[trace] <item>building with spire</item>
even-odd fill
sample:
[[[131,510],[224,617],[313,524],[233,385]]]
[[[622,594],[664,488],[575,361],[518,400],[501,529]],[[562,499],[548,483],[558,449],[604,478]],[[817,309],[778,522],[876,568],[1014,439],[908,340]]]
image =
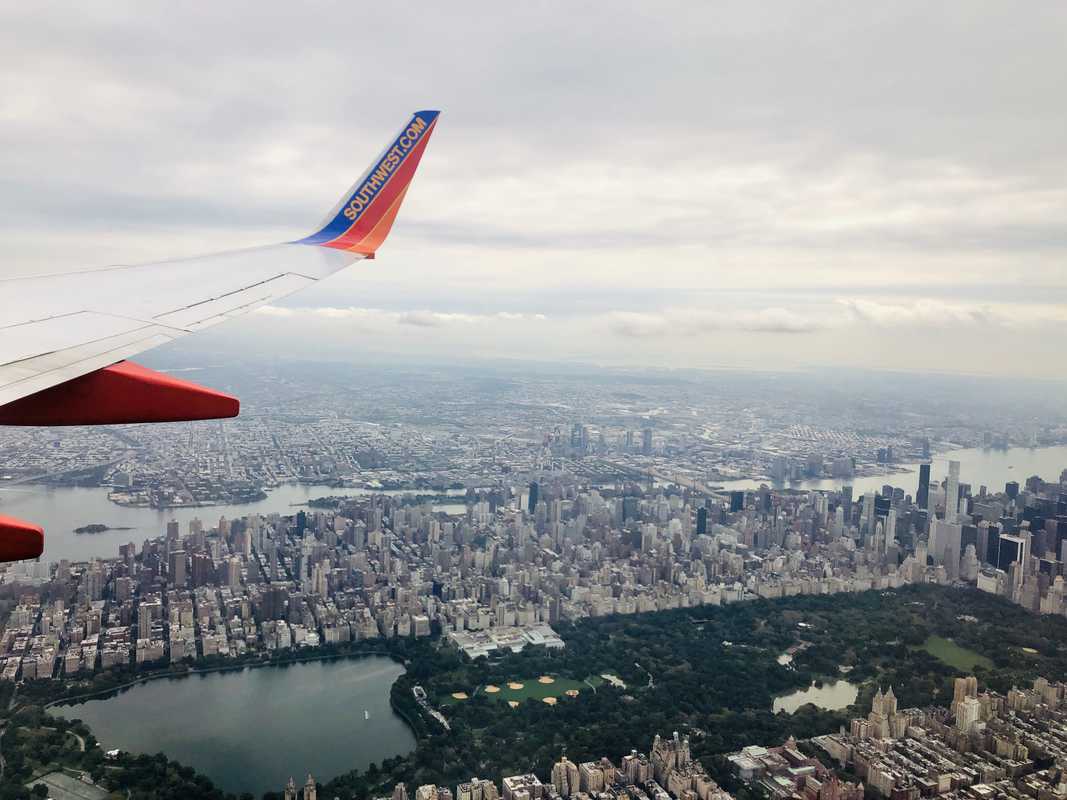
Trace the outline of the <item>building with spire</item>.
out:
[[[302,795],[299,794],[293,776],[290,777],[283,792],[283,800],[317,800],[317,786],[313,776],[309,773],[303,789]]]
[[[580,791],[580,780],[579,767],[564,756],[553,765],[551,779],[553,786],[561,797],[568,798]]]
[[[674,732],[670,739],[663,739],[658,733],[654,738],[650,755],[655,779],[661,786],[666,786],[669,773],[677,769],[683,769],[691,763],[689,736],[681,737],[678,732]]]
[[[953,700],[950,706],[950,712],[955,716],[958,712],[958,708],[962,702],[968,698],[977,698],[978,694],[978,685],[976,676],[966,676],[968,677],[956,678],[954,682],[954,693]]]
[[[883,739],[898,738],[903,736],[909,723],[909,716],[898,713],[897,699],[891,685],[884,694],[879,686],[872,702],[872,708],[866,719],[859,718],[852,720],[852,735],[864,739]]]

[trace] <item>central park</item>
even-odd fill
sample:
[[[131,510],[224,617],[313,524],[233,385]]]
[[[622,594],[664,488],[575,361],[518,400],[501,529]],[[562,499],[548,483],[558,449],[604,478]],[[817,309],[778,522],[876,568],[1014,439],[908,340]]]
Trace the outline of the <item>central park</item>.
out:
[[[389,794],[396,783],[453,785],[476,776],[498,780],[503,775],[533,772],[545,776],[564,748],[571,759],[617,758],[647,744],[657,732],[681,730],[690,736],[694,755],[727,787],[732,783],[721,756],[750,744],[777,745],[791,735],[800,740],[835,730],[869,708],[875,691],[892,686],[902,707],[948,704],[953,677],[973,673],[983,686],[1002,692],[1042,675],[1067,675],[1067,618],[1034,615],[999,598],[970,589],[918,586],[895,591],[799,597],[591,619],[557,626],[566,648],[554,652],[536,648],[470,661],[442,638],[373,640],[297,654],[303,660],[390,659],[399,667],[389,674],[388,706],[371,708],[369,699],[354,701],[353,688],[339,680],[323,679],[321,688],[334,714],[371,720],[363,733],[352,736],[346,767],[320,776],[325,796],[366,797]],[[85,705],[44,706],[125,692],[130,681],[150,680],[165,695],[199,677],[174,678],[175,670],[138,673],[122,668],[75,681],[29,681],[12,696],[13,685],[4,682],[5,731],[0,744],[5,761],[4,798],[49,769],[83,770],[103,784],[132,797],[250,797],[253,790],[214,773],[210,764],[176,763],[165,746],[160,756],[148,741],[106,762],[102,752],[115,744],[78,717]],[[846,679],[856,689],[855,702],[843,708],[819,708],[811,704],[775,714],[775,698]],[[274,660],[234,664],[197,662],[182,669],[220,669],[240,683],[263,671],[298,676],[299,665],[284,666],[293,657],[275,653]],[[374,722],[391,712],[410,733],[398,733],[389,754],[369,755],[376,738]],[[415,699],[416,686],[448,721],[448,732]],[[238,712],[232,729],[261,736]],[[212,746],[225,753],[224,737]],[[288,691],[283,677],[276,692]],[[329,726],[321,713],[315,724]],[[269,732],[284,740],[285,730]]]

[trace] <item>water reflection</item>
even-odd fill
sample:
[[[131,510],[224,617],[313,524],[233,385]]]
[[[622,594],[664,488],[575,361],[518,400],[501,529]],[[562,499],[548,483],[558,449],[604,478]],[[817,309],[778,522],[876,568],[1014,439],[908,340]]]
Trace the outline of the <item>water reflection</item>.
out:
[[[84,720],[104,747],[151,754],[161,751],[209,776],[221,788],[234,793],[280,791],[290,775],[301,777],[310,771],[321,781],[414,749],[414,734],[390,707],[390,688],[405,668],[386,657],[371,656],[354,659],[307,663],[150,681],[111,697],[50,709],[51,713]]]
[[[132,541],[140,547],[144,539],[163,535],[169,520],[178,521],[184,534],[191,519],[198,518],[213,527],[222,516],[231,519],[255,513],[265,515],[273,512],[290,516],[301,509],[311,511],[306,505],[311,499],[327,496],[349,496],[423,494],[428,492],[375,491],[359,488],[341,489],[324,485],[284,484],[272,490],[266,499],[249,503],[163,509],[118,506],[108,499],[107,487],[49,487],[34,485],[5,486],[0,481],[0,513],[34,521],[46,528],[44,561],[53,562],[63,559],[116,558],[119,545]],[[129,528],[96,534],[74,534],[73,529],[90,523]],[[451,514],[464,514],[467,508],[463,502],[435,504],[435,509]],[[447,494],[461,500],[465,490],[449,490]]]
[[[797,690],[789,694],[775,698],[773,705],[773,712],[785,711],[790,714],[795,713],[801,706],[811,703],[823,710],[839,710],[845,708],[854,703],[858,695],[858,686],[842,679],[837,681],[824,683],[820,686],[813,682],[811,686],[803,690]]]

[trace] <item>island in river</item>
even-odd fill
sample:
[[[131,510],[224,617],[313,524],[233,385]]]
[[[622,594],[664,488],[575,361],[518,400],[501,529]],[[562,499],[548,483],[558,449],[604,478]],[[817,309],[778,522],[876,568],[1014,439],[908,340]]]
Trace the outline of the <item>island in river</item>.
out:
[[[92,523],[87,525],[75,528],[73,533],[80,534],[95,534],[113,531],[121,531],[134,530],[130,527],[112,527],[105,524],[96,523]]]

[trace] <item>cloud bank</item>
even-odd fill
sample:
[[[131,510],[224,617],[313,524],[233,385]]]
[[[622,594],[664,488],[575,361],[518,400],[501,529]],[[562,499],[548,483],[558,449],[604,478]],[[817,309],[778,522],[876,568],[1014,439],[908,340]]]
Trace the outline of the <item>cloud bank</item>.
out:
[[[633,364],[692,363],[711,357],[789,366],[795,362],[933,367],[971,357],[991,372],[1063,373],[1061,307],[1067,307],[1067,104],[1057,101],[1067,80],[1067,4],[1017,6],[989,0],[937,5],[911,0],[886,5],[766,3],[663,3],[652,6],[473,3],[462,16],[445,6],[428,6],[399,26],[390,6],[309,2],[264,9],[250,0],[223,5],[173,4],[151,9],[130,0],[101,0],[76,10],[8,3],[0,17],[0,275],[163,259],[292,239],[309,232],[414,108],[441,107],[442,118],[391,235],[375,262],[360,265],[283,305],[225,330],[284,331],[291,344],[320,349],[322,325],[388,335],[373,345],[418,355],[440,340],[508,357],[535,347],[539,357],[629,359]],[[375,31],[353,45],[352,30]]]

